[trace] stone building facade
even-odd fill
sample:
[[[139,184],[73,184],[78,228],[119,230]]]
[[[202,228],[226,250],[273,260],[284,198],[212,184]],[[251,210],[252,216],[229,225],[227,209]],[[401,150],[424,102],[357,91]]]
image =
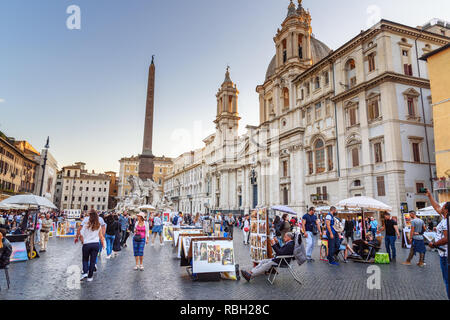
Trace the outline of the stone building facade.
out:
[[[39,154],[37,151],[24,141],[18,143],[12,139],[7,137],[0,131],[0,201],[12,195],[24,193],[33,193],[36,185],[36,169],[38,165],[33,156]],[[32,153],[31,149],[35,151],[35,154],[30,154]]]
[[[60,210],[69,209],[80,209],[86,211],[92,209],[103,211],[108,210],[108,202],[110,183],[110,177],[106,174],[91,172],[90,174],[85,168],[86,163],[78,162],[73,165],[64,167],[63,167],[60,173],[59,179],[61,184],[57,184],[57,188],[62,188],[55,193],[61,195],[57,202],[59,205]]]
[[[258,126],[247,126],[247,133],[239,137],[238,91],[227,70],[225,79],[217,94],[216,132],[204,140],[205,146],[201,149],[186,153],[174,159],[174,173],[166,178],[165,191],[181,210],[193,213],[210,209],[225,212],[248,212],[252,207],[285,204],[302,214],[311,205],[331,205],[347,197],[362,195],[373,197],[392,206],[394,215],[400,216],[400,208],[417,209],[427,205],[427,199],[419,192],[422,187],[431,188],[435,170],[434,144],[430,86],[426,62],[418,60],[421,56],[450,42],[446,35],[383,20],[333,51],[312,35],[310,13],[302,7],[301,2],[296,7],[291,0],[286,18],[274,37],[275,55],[269,64],[264,83],[258,86],[260,122]]]

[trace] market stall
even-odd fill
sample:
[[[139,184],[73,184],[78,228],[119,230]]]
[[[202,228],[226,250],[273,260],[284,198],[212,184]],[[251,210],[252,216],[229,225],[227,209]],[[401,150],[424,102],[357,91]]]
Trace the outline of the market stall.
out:
[[[20,227],[23,233],[26,237],[20,241],[14,241],[17,242],[24,242],[28,258],[33,259],[39,257],[39,255],[34,245],[37,221],[41,208],[57,209],[53,203],[46,198],[30,194],[23,195],[16,195],[8,198],[0,202],[1,207],[5,205],[11,207],[16,206],[22,206],[23,210],[25,210],[25,215]],[[23,252],[23,244],[15,244],[21,247],[19,252]],[[10,235],[7,235],[7,239],[17,240]]]
[[[387,212],[392,211],[392,207],[387,205],[382,202],[372,198],[364,196],[354,197],[347,199],[339,201],[336,207],[342,207],[347,210],[352,208],[360,210],[357,214],[358,217],[361,217],[361,220],[364,221],[366,217],[373,216],[379,220],[381,212]],[[365,239],[366,233],[366,228],[365,223],[362,223],[362,239]]]

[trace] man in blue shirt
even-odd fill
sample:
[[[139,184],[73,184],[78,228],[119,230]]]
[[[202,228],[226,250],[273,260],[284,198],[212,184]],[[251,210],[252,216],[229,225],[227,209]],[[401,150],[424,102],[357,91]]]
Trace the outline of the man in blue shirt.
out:
[[[340,264],[334,260],[334,256],[338,251],[340,246],[340,242],[339,237],[337,233],[334,228],[334,217],[336,216],[337,212],[336,208],[333,206],[331,207],[330,208],[330,213],[328,213],[325,219],[326,223],[326,233],[328,240],[328,255],[327,257],[330,265],[334,265],[338,266]]]
[[[122,234],[121,241],[121,246],[126,246],[126,242],[125,244],[127,232],[129,225],[129,220],[127,212],[125,211],[124,213],[119,216],[119,220],[121,231],[121,236]]]
[[[306,240],[306,253],[307,261],[310,262],[314,261],[311,256],[314,248],[314,244],[316,241],[315,235],[316,237],[317,233],[322,234],[320,223],[320,221],[315,214],[315,207],[310,207],[308,213],[302,217],[303,222],[302,225],[302,231]]]

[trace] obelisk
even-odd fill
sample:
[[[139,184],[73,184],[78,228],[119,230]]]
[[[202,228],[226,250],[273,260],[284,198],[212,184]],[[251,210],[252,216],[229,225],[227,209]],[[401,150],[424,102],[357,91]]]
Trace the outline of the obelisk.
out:
[[[144,181],[148,179],[153,180],[154,164],[153,162],[154,156],[152,153],[152,144],[153,126],[154,104],[155,73],[154,56],[152,56],[152,60],[149,69],[148,83],[147,94],[146,107],[145,122],[143,142],[143,150],[141,155],[139,155],[139,169],[138,174],[140,179]]]

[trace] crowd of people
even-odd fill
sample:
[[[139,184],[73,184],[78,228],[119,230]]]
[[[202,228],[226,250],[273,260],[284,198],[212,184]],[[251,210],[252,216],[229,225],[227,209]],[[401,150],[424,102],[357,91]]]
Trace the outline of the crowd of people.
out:
[[[345,264],[350,258],[368,260],[375,257],[376,252],[381,248],[381,235],[384,231],[384,244],[390,261],[395,263],[397,254],[395,243],[401,236],[396,217],[392,217],[388,212],[382,214],[382,224],[373,217],[344,219],[338,219],[336,207],[331,207],[327,214],[318,214],[313,206],[298,221],[296,217],[287,214],[277,215],[270,225],[270,242],[276,258],[264,260],[250,271],[243,270],[242,275],[247,281],[260,274],[266,273],[279,262],[276,256],[283,255],[293,255],[295,231],[300,232],[305,242],[307,262],[314,262],[312,254],[319,239],[326,242],[326,257],[320,257],[331,265],[338,266],[337,255],[341,252]],[[150,243],[153,247],[158,239],[160,246],[164,246],[163,231],[164,220],[160,213],[146,214],[142,212],[132,217],[126,212],[120,214],[100,212],[91,209],[82,219],[75,238],[75,243],[81,241],[83,270],[81,280],[92,281],[94,273],[97,269],[97,260],[102,251],[105,250],[107,259],[115,258],[127,244],[128,237],[132,234],[133,251],[135,259],[134,270],[144,270],[143,259],[145,246]],[[411,245],[409,255],[403,265],[411,265],[415,254],[419,254],[418,266],[424,268],[426,248],[424,233],[433,230],[436,234],[435,242],[429,242],[429,247],[439,251],[443,279],[448,291],[447,244],[448,240],[447,215],[450,208],[449,202],[441,209],[428,190],[427,194],[434,209],[443,217],[438,225],[429,220],[421,220],[414,211],[410,211],[411,223],[410,237],[405,241]],[[215,224],[219,223],[225,236],[233,238],[234,227],[242,229],[244,245],[248,245],[251,225],[249,214],[235,216],[231,214],[223,215],[217,212],[213,217],[209,213],[192,215],[179,212],[169,221],[175,226],[188,226],[201,227],[204,220],[213,220]],[[0,251],[6,256],[10,245],[6,237],[7,233],[20,234],[27,230],[27,215],[19,211],[0,212]],[[54,222],[62,221],[66,218],[60,213],[51,212],[39,215],[35,229],[41,253],[47,251],[48,234]],[[0,267],[5,264],[5,258],[0,257]]]

